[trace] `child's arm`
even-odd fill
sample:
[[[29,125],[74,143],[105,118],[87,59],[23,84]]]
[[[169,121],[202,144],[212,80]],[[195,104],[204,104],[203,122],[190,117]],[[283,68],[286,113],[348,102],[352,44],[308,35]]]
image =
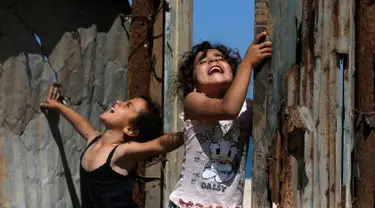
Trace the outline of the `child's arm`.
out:
[[[249,47],[243,60],[240,65],[232,83],[225,95],[223,99],[209,98],[197,92],[193,92],[187,95],[184,101],[184,106],[185,118],[201,120],[207,120],[207,118],[214,120],[231,120],[237,117],[244,102],[250,80],[253,67],[255,67],[265,58],[271,56],[272,51],[271,47],[272,43],[269,41],[258,43],[268,34],[262,33],[257,35],[257,36]]]
[[[94,138],[99,135],[100,135],[100,132],[96,131],[90,124],[86,119],[79,114],[75,112],[71,109],[59,102],[59,94],[57,90],[57,87],[51,87],[49,91],[48,96],[45,103],[41,103],[40,106],[49,110],[55,110],[61,113],[61,114],[75,129],[79,134],[89,142]]]
[[[133,142],[127,143],[123,145],[120,145],[117,152],[119,153],[118,157],[119,159],[124,158],[134,157],[137,159],[141,159],[150,156],[162,154],[170,152],[178,148],[184,144],[183,132],[175,133],[164,135],[156,139],[143,143]]]

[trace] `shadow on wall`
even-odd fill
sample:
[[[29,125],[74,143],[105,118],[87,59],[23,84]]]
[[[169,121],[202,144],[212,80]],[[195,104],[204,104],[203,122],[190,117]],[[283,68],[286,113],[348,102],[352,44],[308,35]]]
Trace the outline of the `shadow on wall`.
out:
[[[72,206],[75,208],[81,208],[79,198],[76,191],[69,166],[64,148],[63,142],[60,130],[58,126],[59,122],[59,115],[57,112],[53,111],[44,111],[45,114],[48,121],[49,126],[51,130],[52,135],[58,147],[60,154],[67,184],[67,185],[72,202]]]
[[[54,1],[46,0],[0,0],[0,64],[9,58],[20,53],[26,53],[39,54],[47,56],[52,52],[56,45],[66,31],[74,32],[79,28],[88,28],[95,24],[98,32],[107,32],[119,14],[130,14],[131,8],[128,1],[120,0],[110,0],[106,1],[98,0],[87,1],[77,0]],[[34,33],[38,35],[42,42],[43,48],[40,47],[35,39]]]

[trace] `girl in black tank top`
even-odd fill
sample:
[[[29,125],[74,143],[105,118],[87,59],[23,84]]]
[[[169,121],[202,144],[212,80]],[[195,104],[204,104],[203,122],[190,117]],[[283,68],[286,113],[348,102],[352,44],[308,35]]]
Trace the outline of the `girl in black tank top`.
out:
[[[59,111],[66,120],[70,122],[77,132],[86,140],[88,144],[81,156],[80,163],[80,175],[81,203],[83,208],[131,208],[138,207],[132,197],[134,181],[134,173],[137,166],[137,161],[146,157],[171,151],[182,145],[183,138],[181,134],[161,136],[162,132],[162,120],[159,112],[159,108],[146,97],[140,98],[136,98],[126,101],[118,101],[109,109],[100,115],[101,122],[105,125],[106,129],[103,133],[98,132],[91,126],[87,120],[60,102],[59,101],[59,94],[56,87],[52,87],[49,92],[46,102],[40,104],[43,109]],[[154,140],[157,137],[161,138]]]
[[[111,168],[110,163],[114,153],[120,144],[117,144],[109,154],[108,157],[103,165],[96,169],[91,171],[86,171],[80,162],[80,179],[81,195],[82,207],[86,208],[90,207],[91,208],[112,207],[116,208],[117,207],[130,207],[128,208],[138,207],[134,202],[132,198],[133,186],[134,182],[132,177],[128,175],[123,175],[118,173]],[[89,147],[101,138],[98,136],[91,141],[81,156],[81,163],[84,154]]]

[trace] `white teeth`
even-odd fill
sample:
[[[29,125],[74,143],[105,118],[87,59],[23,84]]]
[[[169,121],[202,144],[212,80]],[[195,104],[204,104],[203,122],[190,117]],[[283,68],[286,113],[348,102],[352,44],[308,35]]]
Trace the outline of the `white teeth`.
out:
[[[222,72],[221,68],[217,67],[212,67],[209,71],[209,73],[211,73],[215,70],[219,70],[217,71]]]
[[[112,106],[110,109],[110,113],[113,113],[114,112],[114,108]]]

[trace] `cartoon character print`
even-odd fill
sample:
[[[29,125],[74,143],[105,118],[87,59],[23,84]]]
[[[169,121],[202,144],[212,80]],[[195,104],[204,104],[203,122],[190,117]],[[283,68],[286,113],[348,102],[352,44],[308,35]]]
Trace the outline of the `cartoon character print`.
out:
[[[224,183],[231,180],[235,175],[236,171],[234,165],[235,159],[238,153],[237,147],[235,143],[229,140],[223,140],[217,140],[212,142],[209,146],[210,161],[206,164],[201,176],[207,180],[211,180],[218,183]]]

